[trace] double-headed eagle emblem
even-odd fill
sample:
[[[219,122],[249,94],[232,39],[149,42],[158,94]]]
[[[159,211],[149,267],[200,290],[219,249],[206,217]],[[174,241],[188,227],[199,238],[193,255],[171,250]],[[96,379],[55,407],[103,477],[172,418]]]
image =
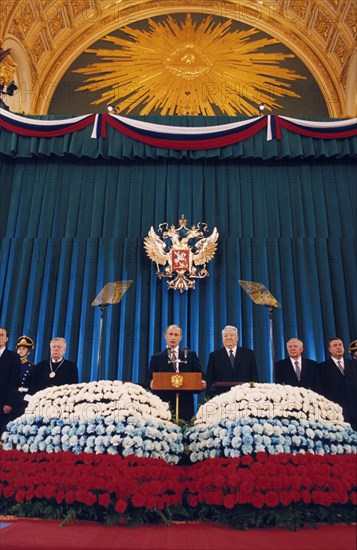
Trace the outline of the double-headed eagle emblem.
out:
[[[186,225],[187,221],[182,214],[178,228],[172,225],[170,229],[167,223],[160,224],[158,230],[161,234],[162,238],[157,234],[151,225],[148,235],[144,240],[144,247],[149,258],[156,263],[158,277],[172,279],[167,281],[169,288],[182,292],[186,290],[195,288],[195,279],[203,278],[209,275],[205,265],[213,258],[216,251],[219,234],[216,227],[208,237],[203,236],[208,231],[207,224],[200,222],[188,229]]]

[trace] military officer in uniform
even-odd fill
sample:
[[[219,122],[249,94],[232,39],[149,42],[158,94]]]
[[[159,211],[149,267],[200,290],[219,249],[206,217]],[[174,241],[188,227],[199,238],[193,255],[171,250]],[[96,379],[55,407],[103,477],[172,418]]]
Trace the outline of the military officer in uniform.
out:
[[[349,346],[349,352],[351,355],[352,360],[353,360],[357,361],[357,338],[356,340],[352,341]]]
[[[17,393],[15,405],[11,414],[11,420],[23,414],[28,404],[29,397],[29,387],[31,383],[31,378],[33,370],[34,364],[29,361],[29,355],[35,346],[33,341],[29,336],[23,335],[18,338],[16,349],[21,361],[20,382]]]

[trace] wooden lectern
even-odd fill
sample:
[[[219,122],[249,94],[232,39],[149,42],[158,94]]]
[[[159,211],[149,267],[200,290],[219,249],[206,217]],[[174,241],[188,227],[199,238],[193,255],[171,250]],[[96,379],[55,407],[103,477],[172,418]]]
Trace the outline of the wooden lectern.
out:
[[[176,393],[176,398],[175,417],[177,422],[179,418],[179,394],[183,391],[191,391],[198,392],[202,391],[202,373],[198,372],[154,372],[151,388],[156,391],[172,391]]]

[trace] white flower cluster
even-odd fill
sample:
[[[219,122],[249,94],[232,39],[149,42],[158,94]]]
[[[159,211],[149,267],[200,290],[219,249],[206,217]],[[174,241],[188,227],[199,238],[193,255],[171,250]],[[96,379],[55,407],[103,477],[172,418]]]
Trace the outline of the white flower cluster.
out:
[[[234,387],[229,391],[213,398],[202,405],[199,409],[196,417],[195,424],[216,424],[224,420],[246,419],[251,417],[260,418],[285,418],[324,423],[344,424],[342,408],[337,404],[308,389],[286,385],[262,383],[246,383]]]
[[[118,422],[128,417],[141,418],[152,417],[166,421],[172,420],[168,404],[155,395],[147,391],[139,385],[128,382],[102,380],[97,382],[84,383],[69,385],[64,385],[45,389],[35,394],[31,399],[25,412],[26,416],[32,415],[36,417],[49,418],[66,418],[88,420],[98,418],[109,417]]]
[[[15,449],[27,452],[35,452],[39,451],[50,452],[69,451],[77,454],[83,452],[117,454],[124,456],[132,454],[139,457],[160,458],[171,463],[178,463],[183,451],[183,436],[179,427],[172,423],[168,404],[136,384],[117,381],[101,381],[48,388],[39,392],[32,397],[24,414],[8,424],[3,435],[3,446],[5,450]]]
[[[128,417],[121,421],[115,421],[109,417],[101,417],[90,420],[62,418],[47,418],[24,415],[20,418],[9,422],[2,437],[4,450],[17,450],[30,453],[42,451],[48,453],[67,451],[75,453],[116,454],[123,456],[134,455],[138,457],[160,458],[169,463],[178,464],[183,451],[183,436],[179,427],[170,422],[149,418],[139,418]]]
[[[225,420],[215,425],[202,423],[189,429],[186,435],[191,462],[195,462],[216,457],[227,457],[232,458],[262,452],[272,455],[283,453],[293,454],[310,452],[317,455],[334,454],[355,454],[357,450],[357,433],[348,425],[344,426],[331,424],[310,422],[303,420],[249,418],[242,420]]]

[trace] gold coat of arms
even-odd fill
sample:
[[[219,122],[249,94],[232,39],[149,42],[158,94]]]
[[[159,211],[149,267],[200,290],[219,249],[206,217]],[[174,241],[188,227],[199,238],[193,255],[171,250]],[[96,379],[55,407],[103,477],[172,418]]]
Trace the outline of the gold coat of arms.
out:
[[[159,225],[158,232],[161,236],[157,234],[151,225],[148,235],[144,240],[144,247],[149,258],[156,263],[158,278],[168,278],[167,283],[170,289],[179,290],[181,293],[186,290],[195,288],[195,280],[207,277],[209,274],[206,268],[206,264],[212,259],[216,251],[219,234],[215,226],[210,236],[204,236],[208,231],[207,225],[201,222],[187,229],[187,219],[182,215],[177,228],[174,226],[169,227],[166,222]]]

